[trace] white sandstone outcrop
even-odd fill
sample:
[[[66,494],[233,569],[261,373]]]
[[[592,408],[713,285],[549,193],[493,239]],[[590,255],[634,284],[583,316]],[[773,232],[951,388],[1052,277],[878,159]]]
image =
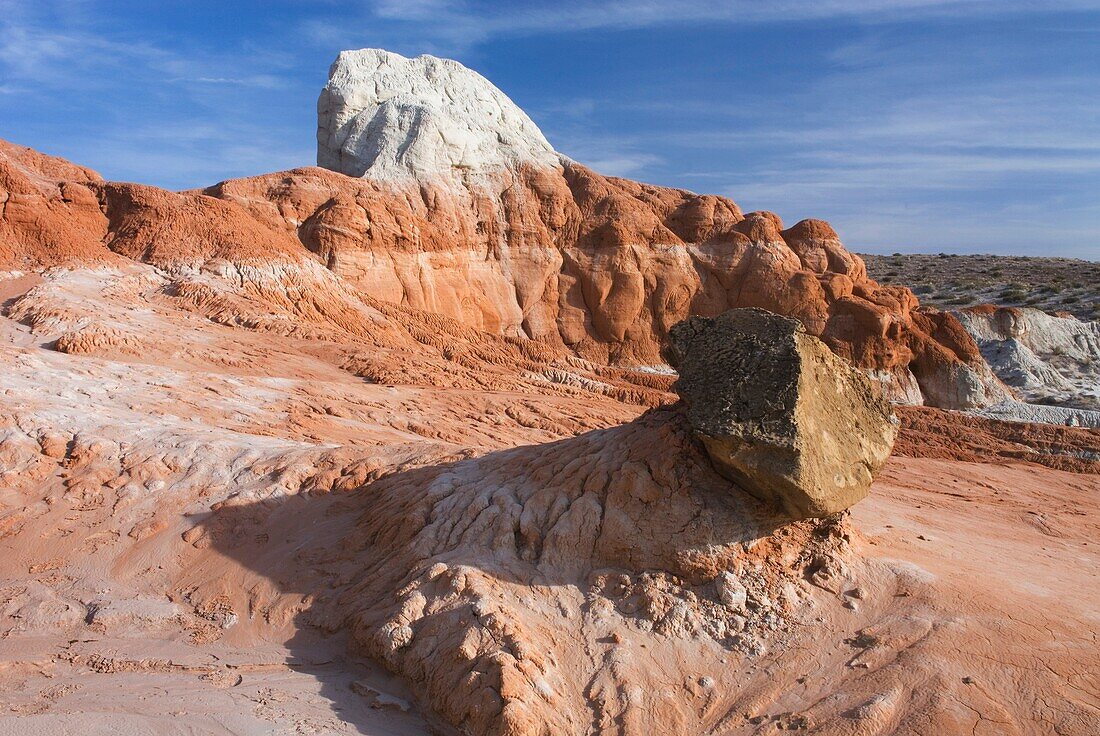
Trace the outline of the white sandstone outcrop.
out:
[[[318,166],[354,176],[385,180],[440,178],[462,179],[466,174],[485,174],[520,165],[557,166],[561,159],[529,116],[489,81],[456,61],[424,55],[411,59],[380,49],[342,50],[330,69],[328,82],[318,99]]]
[[[975,340],[983,356],[1000,379],[1015,390],[1024,401],[1096,411],[1100,408],[1100,323],[1081,321],[1073,317],[1055,317],[1033,308],[1003,308],[964,310],[954,313]]]

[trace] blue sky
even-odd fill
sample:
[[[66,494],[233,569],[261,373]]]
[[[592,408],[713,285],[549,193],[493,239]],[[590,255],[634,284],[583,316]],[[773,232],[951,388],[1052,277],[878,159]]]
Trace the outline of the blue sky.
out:
[[[446,2],[442,0],[317,0],[313,2],[51,2],[47,0],[0,0],[0,136],[94,167],[107,177],[180,189],[314,162],[315,101],[339,49],[378,46],[409,55],[429,53],[456,58],[491,79],[532,116],[558,150],[604,173],[731,196],[745,209],[772,209],[790,223],[811,216],[831,220],[849,248],[875,252],[912,251],[989,252],[1100,258],[1100,0],[1058,2],[909,0],[728,0],[724,2]]]

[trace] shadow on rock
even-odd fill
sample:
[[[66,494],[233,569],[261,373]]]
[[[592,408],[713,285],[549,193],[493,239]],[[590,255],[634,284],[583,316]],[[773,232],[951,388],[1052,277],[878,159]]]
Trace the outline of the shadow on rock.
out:
[[[650,411],[632,423],[552,443],[495,452],[480,457],[393,472],[348,493],[302,493],[276,501],[221,504],[201,525],[213,547],[271,581],[271,589],[238,590],[234,608],[275,625],[293,614],[299,633],[289,646],[306,646],[310,627],[347,634],[353,653],[378,661],[405,680],[425,708],[446,723],[470,733],[574,733],[612,722],[677,730],[697,725],[701,716],[695,706],[681,708],[662,697],[654,681],[667,676],[671,652],[686,660],[752,650],[754,625],[794,604],[790,584],[846,542],[837,520],[790,522],[716,473],[678,406]]]

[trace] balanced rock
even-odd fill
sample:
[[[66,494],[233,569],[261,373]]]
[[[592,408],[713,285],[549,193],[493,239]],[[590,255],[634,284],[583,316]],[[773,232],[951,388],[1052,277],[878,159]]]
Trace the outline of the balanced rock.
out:
[[[820,517],[846,509],[866,496],[872,480],[891,453],[898,425],[890,406],[871,379],[831,352],[822,341],[808,334],[800,321],[755,308],[731,310],[713,318],[692,317],[672,327],[666,358],[681,374],[674,387],[688,407],[689,421],[718,471],[760,499],[776,504],[793,518]]]

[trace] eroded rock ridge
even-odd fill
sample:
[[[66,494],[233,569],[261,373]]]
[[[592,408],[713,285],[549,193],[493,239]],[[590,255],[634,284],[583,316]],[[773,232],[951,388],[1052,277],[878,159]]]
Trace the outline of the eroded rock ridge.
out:
[[[375,154],[358,178],[314,167],[221,182],[202,191],[176,193],[134,184],[106,183],[93,172],[6,143],[0,162],[0,183],[6,203],[0,214],[0,263],[14,269],[92,262],[122,264],[131,259],[161,267],[248,273],[332,289],[324,269],[346,289],[387,303],[435,313],[481,331],[549,346],[595,363],[662,370],[660,350],[672,325],[692,315],[714,316],[736,307],[759,307],[795,318],[839,355],[877,378],[893,400],[958,408],[997,403],[1007,394],[954,316],[922,309],[908,288],[877,284],[826,222],[806,219],[787,228],[773,212],[744,212],[730,199],[606,177],[553,152],[532,122],[487,81],[453,62],[423,57],[414,61],[381,52],[343,54],[333,68],[330,96],[340,89],[342,111],[321,114],[322,137],[333,133],[337,116]],[[433,125],[474,130],[465,142],[428,132]],[[499,110],[499,116],[474,119],[485,110]],[[379,124],[355,123],[365,115]],[[345,170],[322,155],[324,164]]]

